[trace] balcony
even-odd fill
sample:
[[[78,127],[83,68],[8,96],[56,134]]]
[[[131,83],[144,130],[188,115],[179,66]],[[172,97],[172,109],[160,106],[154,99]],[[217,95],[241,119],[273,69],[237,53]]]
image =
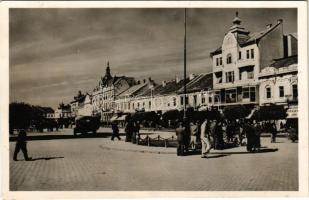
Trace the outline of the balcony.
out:
[[[238,60],[237,63],[237,67],[253,66],[255,66],[257,61],[254,59],[240,59],[242,60]]]

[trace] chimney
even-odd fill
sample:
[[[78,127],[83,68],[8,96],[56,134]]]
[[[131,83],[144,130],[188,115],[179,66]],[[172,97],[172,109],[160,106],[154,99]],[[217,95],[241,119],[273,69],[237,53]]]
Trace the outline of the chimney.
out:
[[[179,83],[180,82],[180,78],[178,77],[176,77],[176,83]]]
[[[277,24],[280,24],[284,21],[282,19],[278,19],[277,22]]]
[[[191,74],[190,73],[189,78],[190,81],[195,78],[195,74]]]
[[[166,85],[166,81],[162,81],[162,86],[165,87]]]
[[[267,24],[266,28],[267,26],[267,30],[268,29],[272,27],[272,24]]]

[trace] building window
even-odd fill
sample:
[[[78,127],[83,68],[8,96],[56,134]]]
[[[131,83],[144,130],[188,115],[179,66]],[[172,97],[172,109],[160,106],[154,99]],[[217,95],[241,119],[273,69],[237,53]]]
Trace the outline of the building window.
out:
[[[194,95],[193,98],[193,105],[196,106],[197,104],[197,95]]]
[[[227,55],[226,63],[228,64],[232,63],[232,55],[230,54]]]
[[[222,57],[220,57],[219,60],[219,64],[221,67],[222,63]]]
[[[181,99],[181,102],[180,102],[182,106],[184,103],[184,97],[182,95],[180,99]]]
[[[238,56],[239,60],[241,60],[242,56],[242,54],[240,50]]]
[[[248,50],[247,49],[246,54],[247,59],[251,58],[250,57],[250,51]]]
[[[201,98],[201,103],[204,104],[205,102],[205,96],[203,94]]]
[[[227,83],[234,82],[234,71],[230,71],[232,72],[226,72],[226,81]]]
[[[298,87],[295,83],[295,85],[292,85],[292,92],[293,98],[297,98],[298,96]]]
[[[176,106],[177,105],[175,96],[173,99],[173,106]]]
[[[212,103],[212,97],[209,97],[208,100],[209,103]]]
[[[279,97],[284,97],[284,87],[283,86],[279,86]]]
[[[149,103],[149,108],[151,108],[151,101],[149,101],[149,102],[148,105]]]
[[[219,64],[219,58],[216,58],[216,66],[220,65]]]
[[[254,71],[248,71],[247,74],[247,78],[249,79],[253,79],[254,77]]]
[[[272,88],[268,87],[266,89],[266,97],[267,99],[271,98],[271,89]]]
[[[254,49],[251,49],[251,59],[254,59]]]

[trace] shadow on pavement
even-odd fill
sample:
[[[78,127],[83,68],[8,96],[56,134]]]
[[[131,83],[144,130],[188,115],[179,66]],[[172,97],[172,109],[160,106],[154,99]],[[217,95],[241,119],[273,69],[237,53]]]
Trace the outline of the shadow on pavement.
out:
[[[31,162],[32,161],[41,160],[49,160],[56,159],[65,158],[63,157],[39,157],[37,158],[32,158]]]
[[[263,148],[265,149],[261,149],[257,151],[251,152],[244,152],[246,151],[238,152],[211,152],[208,154],[250,154],[261,153],[265,153],[274,152],[278,151],[278,148]]]
[[[219,158],[221,157],[230,156],[229,154],[221,154],[219,155],[210,156],[208,154],[207,157],[205,159]]]
[[[93,133],[82,134],[75,136],[74,136],[72,132],[72,135],[58,135],[54,134],[46,135],[33,135],[27,136],[27,140],[29,141],[34,140],[46,140],[63,139],[72,139],[89,138],[107,138],[111,137],[112,133],[105,133],[102,132],[98,133],[93,134]],[[11,136],[9,140],[10,141],[16,141],[17,136]],[[120,134],[118,135],[123,136],[126,134],[122,133],[124,134]]]

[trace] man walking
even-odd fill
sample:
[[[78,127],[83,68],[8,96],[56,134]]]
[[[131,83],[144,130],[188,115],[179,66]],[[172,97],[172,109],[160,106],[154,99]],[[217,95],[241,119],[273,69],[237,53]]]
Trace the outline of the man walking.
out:
[[[119,129],[117,123],[113,122],[112,125],[112,132],[113,130],[111,140],[113,141],[115,137],[119,139],[117,140],[121,140],[121,139],[119,135]]]
[[[212,147],[210,139],[210,133],[209,133],[210,131],[209,124],[205,118],[205,121],[202,123],[201,128],[201,135],[200,135],[202,146],[202,153],[201,157],[203,158],[207,158],[207,153],[209,153]]]
[[[20,131],[17,138],[14,154],[13,159],[15,161],[17,161],[17,156],[20,150],[22,150],[25,160],[28,161],[32,160],[32,158],[30,157],[28,157],[27,146],[27,141],[26,143],[27,137],[26,132],[24,130],[20,130]]]

